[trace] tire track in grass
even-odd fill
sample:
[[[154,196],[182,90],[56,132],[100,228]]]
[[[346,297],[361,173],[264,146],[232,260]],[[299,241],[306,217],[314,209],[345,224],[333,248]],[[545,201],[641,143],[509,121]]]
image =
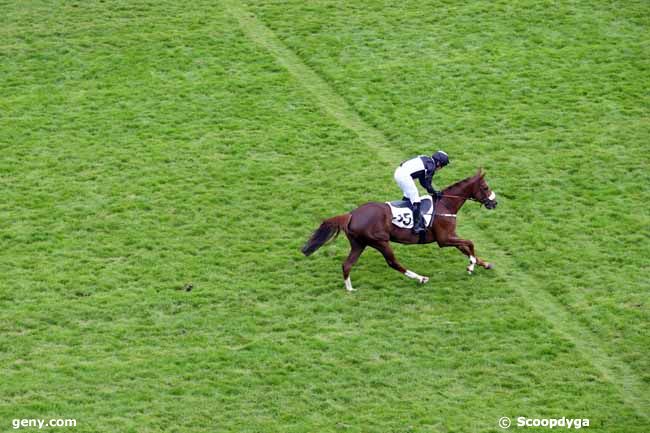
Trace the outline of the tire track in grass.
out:
[[[509,285],[532,307],[534,311],[549,322],[557,334],[574,345],[580,353],[601,375],[603,379],[619,388],[623,402],[634,409],[640,417],[648,419],[650,410],[650,393],[647,388],[626,363],[616,358],[610,356],[600,349],[599,339],[573,319],[569,311],[544,289],[542,283],[518,270],[517,263],[503,252],[497,243],[482,232],[474,236],[479,251],[489,251],[490,258],[496,258],[496,262],[504,271],[499,271],[510,280]],[[359,115],[329,84],[307,65],[252,13],[236,0],[222,0],[227,12],[236,19],[245,35],[256,44],[270,52],[278,63],[284,67],[313,97],[321,109],[336,120],[339,124],[352,131],[390,167],[398,163],[390,149],[389,142],[382,132],[366,123]],[[594,416],[588,413],[583,416]]]
[[[301,60],[294,52],[287,48],[281,40],[238,1],[232,0],[223,0],[226,9],[238,22],[245,35],[259,46],[269,51],[278,63],[284,67],[301,85],[309,91],[324,111],[335,119],[341,125],[352,131],[385,161],[399,163],[400,161],[391,156],[387,149],[388,141],[382,132],[369,126],[349,105],[345,100],[332,89],[330,85]]]
[[[623,402],[634,410],[642,418],[649,419],[650,403],[650,394],[647,387],[636,375],[628,364],[621,360],[611,356],[600,349],[600,341],[593,333],[586,329],[571,317],[571,312],[566,309],[555,297],[545,290],[542,283],[519,269],[518,264],[508,254],[508,250],[503,248],[484,233],[478,233],[473,236],[476,246],[484,251],[489,251],[490,260],[494,259],[502,273],[509,280],[508,285],[531,306],[536,313],[545,318],[560,337],[572,343],[581,354],[600,374],[602,378],[618,387]],[[585,418],[594,415],[584,414]]]

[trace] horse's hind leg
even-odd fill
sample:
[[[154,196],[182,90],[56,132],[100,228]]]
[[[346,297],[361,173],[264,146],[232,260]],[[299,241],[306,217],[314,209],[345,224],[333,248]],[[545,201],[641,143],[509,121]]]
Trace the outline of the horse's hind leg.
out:
[[[342,266],[343,274],[346,290],[351,291],[349,292],[356,290],[353,289],[350,277],[350,273],[351,269],[365,249],[366,245],[362,243],[351,237],[349,237],[351,248],[350,252],[347,258]]]
[[[390,245],[388,241],[381,241],[371,244],[371,246],[379,251],[384,257],[389,266],[410,278],[418,280],[422,284],[423,284],[429,281],[428,277],[419,275],[416,273],[406,269],[398,262]]]

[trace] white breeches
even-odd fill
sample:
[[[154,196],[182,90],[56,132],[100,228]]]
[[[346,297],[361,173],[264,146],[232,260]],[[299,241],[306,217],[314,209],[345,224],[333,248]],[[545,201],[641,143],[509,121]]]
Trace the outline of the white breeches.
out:
[[[398,167],[394,174],[394,178],[400,188],[403,192],[406,197],[413,203],[420,203],[420,197],[419,192],[415,183],[409,172],[402,167]]]

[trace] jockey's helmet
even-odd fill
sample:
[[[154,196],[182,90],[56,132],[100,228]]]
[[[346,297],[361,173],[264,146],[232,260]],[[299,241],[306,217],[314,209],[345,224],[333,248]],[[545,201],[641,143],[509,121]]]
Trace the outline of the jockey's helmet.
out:
[[[449,164],[449,158],[447,153],[441,150],[439,150],[432,155],[432,159],[436,161],[441,167],[443,167]]]

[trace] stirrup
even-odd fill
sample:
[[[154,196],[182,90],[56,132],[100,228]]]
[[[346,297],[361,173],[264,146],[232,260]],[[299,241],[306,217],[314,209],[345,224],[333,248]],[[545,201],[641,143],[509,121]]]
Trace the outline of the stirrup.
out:
[[[412,229],[415,234],[420,234],[426,231],[426,228],[424,222],[425,222],[423,217],[420,213],[420,217],[417,222],[418,223],[414,223],[413,229]]]

